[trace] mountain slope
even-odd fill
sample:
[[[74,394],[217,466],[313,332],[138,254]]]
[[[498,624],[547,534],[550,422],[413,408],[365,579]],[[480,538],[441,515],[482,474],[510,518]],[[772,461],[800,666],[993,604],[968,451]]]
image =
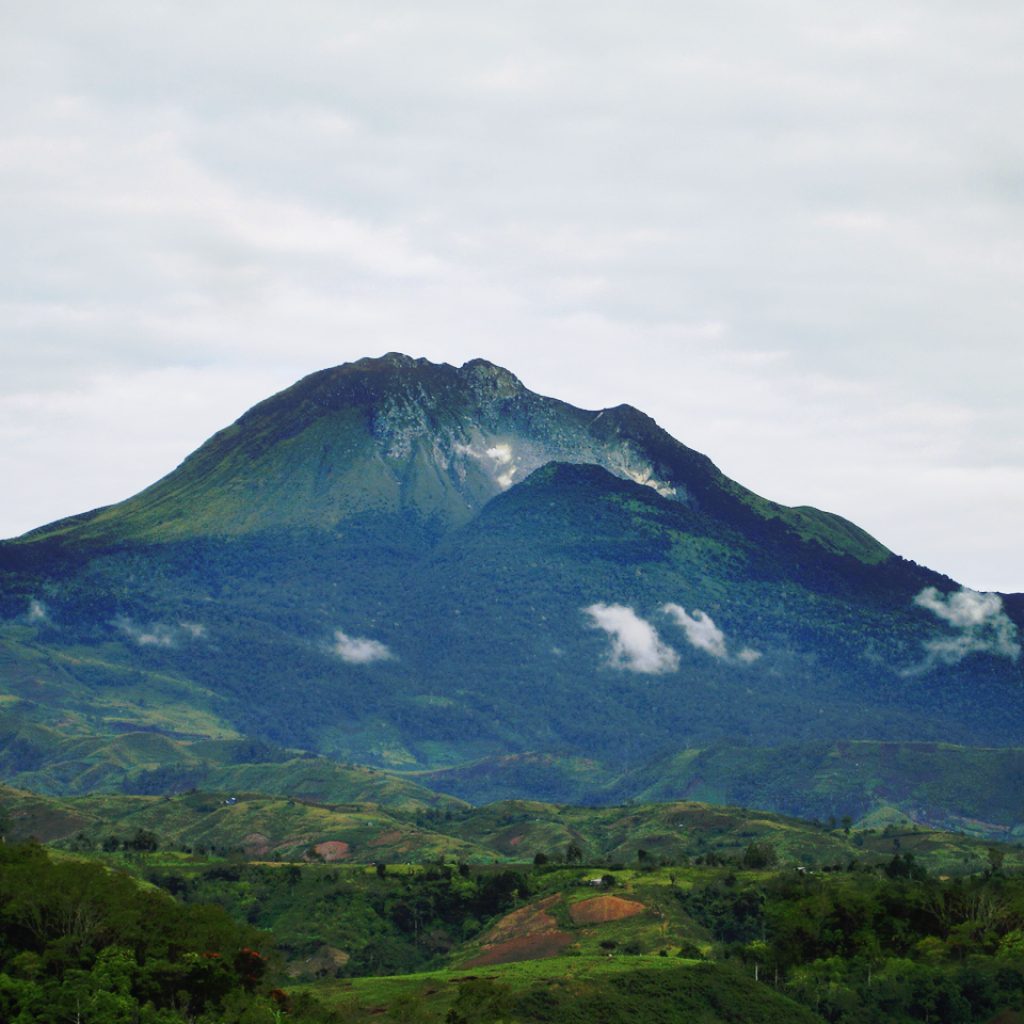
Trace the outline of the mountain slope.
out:
[[[962,592],[952,580],[894,556],[842,518],[808,509],[783,509],[750,493],[629,406],[592,413],[532,394],[508,372],[477,360],[458,369],[393,355],[316,373],[250,411],[152,487],[124,503],[42,528],[0,547],[0,667],[5,727],[25,752],[16,772],[69,779],[68,770],[35,755],[55,735],[108,738],[142,728],[185,741],[242,736],[396,769],[439,769],[527,752],[591,758],[608,779],[633,778],[639,793],[654,783],[637,771],[686,749],[737,741],[760,746],[852,740],[925,741],[990,746],[1024,745],[1024,703],[1019,654],[1020,601]]]

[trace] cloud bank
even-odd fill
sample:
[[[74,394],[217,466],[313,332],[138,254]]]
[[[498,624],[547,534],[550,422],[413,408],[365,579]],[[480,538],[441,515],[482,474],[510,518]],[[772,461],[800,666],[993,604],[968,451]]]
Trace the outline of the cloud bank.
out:
[[[905,671],[903,675],[915,675],[929,671],[938,664],[955,665],[970,654],[985,653],[1017,661],[1022,651],[1017,628],[1004,611],[1001,597],[997,594],[979,592],[965,588],[943,595],[936,587],[927,587],[915,596],[912,603],[931,612],[955,631],[949,636],[924,642],[925,657],[920,663]]]
[[[604,631],[611,639],[611,650],[608,657],[608,664],[613,668],[645,674],[663,674],[678,669],[679,657],[676,651],[661,640],[654,626],[636,614],[632,608],[616,604],[595,603],[583,610],[591,618],[593,627]]]
[[[386,645],[373,639],[350,636],[341,630],[336,630],[334,636],[334,643],[331,649],[342,661],[351,664],[366,664],[391,659],[395,656]]]

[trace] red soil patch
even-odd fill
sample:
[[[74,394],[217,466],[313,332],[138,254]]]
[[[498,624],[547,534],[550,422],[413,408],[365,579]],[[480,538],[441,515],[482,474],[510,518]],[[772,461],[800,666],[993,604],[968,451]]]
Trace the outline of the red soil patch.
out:
[[[557,930],[557,922],[546,910],[561,900],[561,894],[555,894],[533,904],[528,905],[504,916],[482,937],[485,945],[500,943],[530,935]]]
[[[520,834],[510,837],[507,841],[507,845],[511,847],[516,847],[521,844],[525,836]]]
[[[333,862],[348,858],[350,851],[349,844],[342,841],[326,841],[315,845],[312,850],[327,862]]]
[[[648,909],[642,903],[609,895],[602,895],[576,903],[569,908],[570,916],[575,924],[597,924],[632,917]]]
[[[467,968],[545,958],[555,956],[574,942],[574,936],[558,930],[556,920],[546,910],[562,899],[561,894],[556,894],[504,916],[486,933],[482,950],[477,956],[463,965]]]
[[[556,930],[539,934],[523,936],[487,947],[478,956],[462,965],[467,968],[547,958],[557,955],[574,941],[574,936]]]

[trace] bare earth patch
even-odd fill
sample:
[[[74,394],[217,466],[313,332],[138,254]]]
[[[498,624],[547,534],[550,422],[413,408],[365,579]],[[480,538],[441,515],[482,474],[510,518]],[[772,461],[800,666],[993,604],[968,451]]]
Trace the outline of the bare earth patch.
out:
[[[574,942],[574,937],[568,933],[558,930],[557,921],[546,911],[562,899],[561,894],[556,894],[504,916],[483,936],[483,948],[478,955],[463,965],[468,968],[480,966],[545,958],[555,956]]]
[[[546,911],[562,899],[561,894],[555,894],[544,899],[516,910],[502,917],[483,937],[484,944],[492,944],[533,934],[554,930],[558,927],[555,919]]]
[[[349,844],[342,841],[326,841],[315,845],[312,851],[322,857],[325,862],[333,862],[345,859],[349,856],[350,850]]]
[[[523,936],[487,947],[476,957],[462,965],[466,968],[554,957],[574,942],[574,938],[569,932],[551,931],[539,934]]]
[[[647,909],[645,905],[639,902],[609,895],[602,895],[576,903],[569,908],[570,916],[575,924],[595,924],[624,919],[637,915]]]

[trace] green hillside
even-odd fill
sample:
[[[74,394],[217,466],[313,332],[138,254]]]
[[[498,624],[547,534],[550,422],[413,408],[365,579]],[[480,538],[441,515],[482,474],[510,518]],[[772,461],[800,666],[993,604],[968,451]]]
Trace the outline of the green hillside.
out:
[[[749,809],[686,801],[593,808],[512,799],[478,807],[442,800],[431,806],[399,800],[392,806],[371,802],[319,803],[293,795],[272,796],[241,790],[195,791],[168,798],[111,794],[59,799],[2,786],[0,804],[10,839],[35,838],[80,851],[99,851],[105,844],[117,852],[139,831],[150,833],[161,850],[279,860],[326,859],[343,863],[418,862],[444,857],[475,863],[531,863],[537,856],[558,862],[571,847],[587,863],[649,866],[661,862],[685,864],[697,861],[741,860],[751,844],[770,851],[770,861],[807,867],[848,863],[851,859],[881,865],[897,851],[913,853],[928,870],[960,876],[983,870],[989,857],[986,839],[928,828],[895,815],[878,814],[857,825],[850,819],[813,822]],[[1024,846],[1001,846],[1007,866],[1024,865]]]

